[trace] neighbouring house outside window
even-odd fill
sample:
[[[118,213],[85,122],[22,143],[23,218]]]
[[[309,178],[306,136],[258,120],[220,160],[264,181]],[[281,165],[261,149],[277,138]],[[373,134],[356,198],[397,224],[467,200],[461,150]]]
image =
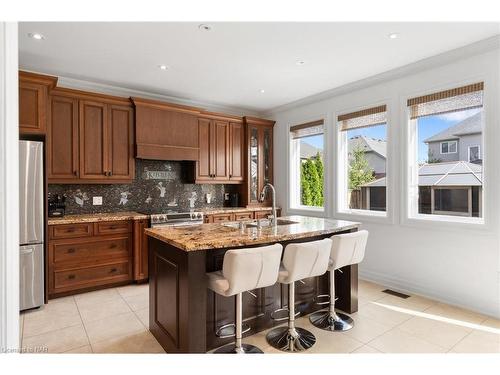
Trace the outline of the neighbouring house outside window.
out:
[[[410,216],[421,215],[459,216],[475,218],[483,218],[483,161],[480,152],[483,140],[483,83],[474,84],[410,99],[408,101],[410,116],[410,132],[414,140],[414,158],[410,160],[410,169],[416,172],[410,176]]]
[[[339,195],[341,211],[362,210],[366,212],[375,211],[386,212],[387,196],[386,188],[384,184],[379,185],[381,181],[385,181],[386,175],[387,153],[387,113],[386,104],[375,107],[369,108],[354,112],[348,113],[338,116],[340,148],[345,151],[340,157],[341,168],[345,174],[340,179],[339,189],[342,189]]]
[[[324,204],[324,129],[323,120],[319,120],[297,125],[290,126],[290,206],[293,208],[323,208]]]

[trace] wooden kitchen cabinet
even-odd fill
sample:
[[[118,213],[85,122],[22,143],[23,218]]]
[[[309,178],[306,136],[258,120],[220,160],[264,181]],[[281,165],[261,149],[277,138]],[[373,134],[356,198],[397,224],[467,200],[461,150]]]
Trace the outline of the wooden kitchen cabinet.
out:
[[[49,90],[55,87],[57,81],[57,77],[48,76],[20,71],[19,74],[19,131],[21,135],[43,135],[46,133],[48,112],[49,103],[48,99],[49,95]]]
[[[148,238],[144,231],[145,228],[148,228],[148,220],[147,219],[143,220],[138,220],[134,221],[134,281],[146,281],[148,278]]]
[[[204,112],[198,120],[199,153],[198,160],[196,164],[196,183],[240,183],[243,179],[243,126],[240,118],[234,117],[234,118],[212,113]]]
[[[244,117],[245,131],[246,160],[245,171],[245,183],[241,186],[240,191],[243,205],[248,207],[255,206],[269,206],[271,203],[271,195],[267,193],[265,202],[259,202],[260,193],[266,183],[273,183],[273,131],[274,121],[250,117]]]
[[[127,183],[133,181],[135,173],[133,109],[128,100],[109,96],[87,93],[75,90],[58,88],[53,90],[50,99],[49,128],[47,140],[47,170],[49,183]]]

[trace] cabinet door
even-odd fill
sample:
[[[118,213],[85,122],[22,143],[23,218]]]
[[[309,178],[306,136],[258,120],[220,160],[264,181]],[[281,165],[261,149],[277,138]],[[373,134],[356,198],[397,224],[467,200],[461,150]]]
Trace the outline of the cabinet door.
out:
[[[148,227],[148,220],[138,220],[134,222],[134,280],[146,280],[148,277],[148,239],[143,230]]]
[[[131,107],[116,105],[110,105],[109,108],[107,135],[108,133],[108,143],[104,145],[107,146],[107,153],[108,179],[116,179],[121,180],[134,178],[135,165],[133,151],[134,153],[133,126],[133,111]]]
[[[48,128],[47,145],[47,175],[49,182],[62,179],[67,180],[77,179],[79,166],[78,163],[78,100],[73,98],[52,96],[50,102],[50,119]]]
[[[260,187],[259,164],[259,155],[260,151],[259,146],[259,132],[257,127],[248,127],[249,136],[248,134],[249,144],[249,166],[248,164],[249,172],[249,176],[248,187],[249,191],[248,198],[249,203],[258,203],[259,196],[260,192],[259,187]]]
[[[91,101],[80,101],[79,141],[80,149],[80,178],[85,179],[105,179],[108,170],[107,149],[106,145],[108,141],[108,136],[106,127],[107,121],[107,109],[105,104]]]
[[[243,163],[244,159],[243,154],[244,135],[243,130],[243,125],[240,123],[230,123],[230,145],[229,149],[230,167],[229,179],[232,181],[243,181],[244,177],[244,173],[243,171],[244,167]]]
[[[21,134],[45,134],[46,128],[46,117],[48,92],[47,87],[43,85],[34,83],[19,81],[19,126]]]
[[[259,191],[263,191],[262,190],[266,183],[273,183],[273,174],[272,157],[273,159],[272,148],[273,143],[272,134],[272,127],[261,127],[259,137],[260,145],[259,176]],[[270,204],[272,201],[272,196],[269,189],[266,191],[265,202],[266,204]]]
[[[213,147],[213,152],[214,178],[220,181],[227,181],[229,178],[229,123],[225,121],[214,121],[212,124],[213,129],[212,134],[214,135],[211,144]]]
[[[210,125],[211,121],[207,119],[199,119],[198,122],[199,146],[199,156],[196,169],[197,169],[197,173],[196,180],[210,180],[212,176],[211,156],[211,127]]]

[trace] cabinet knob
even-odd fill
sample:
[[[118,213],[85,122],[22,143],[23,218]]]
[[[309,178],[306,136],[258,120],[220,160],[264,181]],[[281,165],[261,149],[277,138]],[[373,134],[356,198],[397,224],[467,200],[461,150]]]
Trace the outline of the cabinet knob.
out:
[[[75,249],[73,248],[69,248],[67,251],[67,253],[75,253]]]
[[[77,172],[75,169],[73,172],[74,177],[75,176],[77,176]]]
[[[112,244],[108,247],[111,249],[113,249],[117,247],[117,245],[113,243],[114,244]]]
[[[113,268],[109,271],[112,273],[115,273],[117,270],[117,268]]]
[[[75,279],[75,275],[74,274],[70,274],[69,276],[68,274],[68,279],[71,280]]]

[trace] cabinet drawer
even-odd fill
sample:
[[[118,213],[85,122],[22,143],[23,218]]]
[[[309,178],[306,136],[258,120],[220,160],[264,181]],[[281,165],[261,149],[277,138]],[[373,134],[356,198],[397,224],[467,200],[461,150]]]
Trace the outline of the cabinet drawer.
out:
[[[98,222],[94,223],[95,235],[113,234],[124,233],[128,233],[132,231],[132,221],[113,221],[111,222]]]
[[[235,220],[233,214],[227,213],[229,214],[217,214],[213,215],[213,222],[215,223],[229,221]]]
[[[235,213],[235,220],[237,221],[248,220],[252,220],[254,217],[253,212],[244,212],[240,213]]]
[[[91,261],[103,258],[117,258],[130,256],[130,240],[128,236],[123,236],[119,237],[115,237],[103,240],[91,240],[80,242],[59,241],[52,244],[51,248],[52,254],[52,261],[55,265],[66,262],[79,261]]]
[[[56,225],[52,226],[51,233],[51,238],[58,239],[65,238],[87,237],[92,236],[93,229],[92,231],[93,226],[92,223],[84,223],[80,224],[70,224]]]
[[[255,211],[255,219],[267,219],[270,214],[271,216],[272,211],[270,210],[268,211]]]
[[[69,287],[75,288],[99,285],[130,279],[130,265],[129,261],[124,261],[124,262],[86,268],[57,271],[54,272],[54,289],[59,289]]]

